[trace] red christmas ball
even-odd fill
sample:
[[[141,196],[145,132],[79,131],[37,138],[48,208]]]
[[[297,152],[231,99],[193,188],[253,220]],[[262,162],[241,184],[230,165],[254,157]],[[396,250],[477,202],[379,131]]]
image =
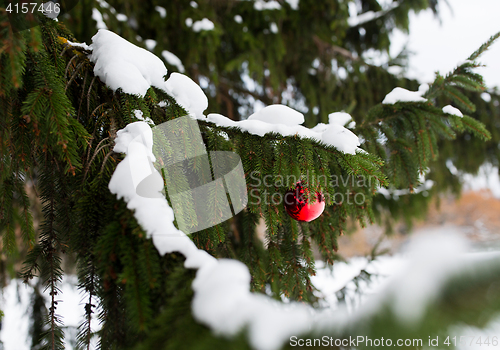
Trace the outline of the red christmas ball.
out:
[[[284,205],[287,212],[292,218],[298,221],[302,221],[309,222],[319,217],[323,213],[325,206],[324,196],[319,192],[316,192],[314,196],[311,197],[316,199],[310,201],[314,203],[309,203],[309,192],[302,182],[296,183],[296,188],[287,191],[284,197]]]

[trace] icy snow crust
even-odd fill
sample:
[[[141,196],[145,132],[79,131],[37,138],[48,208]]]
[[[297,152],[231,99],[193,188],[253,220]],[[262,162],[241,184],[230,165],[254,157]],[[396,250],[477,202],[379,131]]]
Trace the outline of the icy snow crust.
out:
[[[246,328],[251,346],[258,350],[278,349],[293,335],[300,335],[312,330],[340,334],[355,323],[363,319],[368,319],[386,305],[390,305],[402,322],[415,323],[422,315],[422,311],[438,294],[450,273],[465,269],[454,259],[464,244],[431,236],[416,255],[411,274],[405,273],[387,293],[380,295],[378,300],[349,313],[344,309],[318,311],[307,305],[292,302],[285,304],[263,295],[249,292],[251,276],[246,265],[236,260],[224,259],[217,260],[205,251],[198,249],[187,235],[175,227],[173,210],[161,193],[163,186],[162,178],[152,165],[156,158],[152,152],[153,136],[151,127],[143,120],[128,125],[117,133],[114,150],[126,155],[116,168],[109,183],[109,190],[125,201],[141,226],[153,242],[161,255],[178,251],[186,257],[184,267],[198,270],[192,285],[194,292],[192,311],[196,320],[210,327],[215,334],[232,337]],[[113,90],[120,88],[125,92],[144,95],[149,87],[154,86],[166,91],[195,118],[209,121],[218,125],[236,127],[260,136],[270,132],[312,138],[333,146],[346,153],[354,153],[359,143],[357,136],[343,126],[351,119],[344,113],[330,115],[329,124],[318,124],[313,130],[301,126],[303,115],[285,106],[270,106],[261,110],[244,121],[236,122],[218,114],[202,115],[207,106],[207,99],[200,87],[189,78],[176,72],[165,82],[166,69],[161,60],[149,52],[129,43],[115,34],[106,30],[100,30],[93,39],[91,60],[96,64],[95,73]],[[147,179],[154,195],[148,198],[137,195],[137,176]],[[133,111],[137,118],[144,118],[141,111]],[[133,175],[130,170],[132,166],[136,170]],[[409,304],[413,309],[408,312]]]

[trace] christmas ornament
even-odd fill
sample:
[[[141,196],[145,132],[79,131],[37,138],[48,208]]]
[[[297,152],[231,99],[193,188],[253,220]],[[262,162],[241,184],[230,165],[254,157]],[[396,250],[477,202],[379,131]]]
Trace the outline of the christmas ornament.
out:
[[[288,190],[284,197],[284,205],[287,212],[291,217],[298,221],[302,221],[309,222],[319,217],[325,209],[325,202],[322,194],[319,192],[312,196],[310,201],[315,203],[309,203],[309,191],[302,182],[298,182],[295,189]]]

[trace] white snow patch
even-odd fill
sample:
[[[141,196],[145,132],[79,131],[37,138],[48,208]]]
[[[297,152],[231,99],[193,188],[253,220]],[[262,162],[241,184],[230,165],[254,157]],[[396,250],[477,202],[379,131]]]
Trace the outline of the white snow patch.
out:
[[[0,345],[1,349],[10,350],[28,350],[32,349],[29,331],[31,321],[30,316],[33,307],[34,287],[38,278],[34,278],[28,285],[17,279],[11,280],[2,290],[0,297],[0,305],[6,316],[2,319],[2,327],[0,330]],[[75,340],[78,326],[85,317],[85,311],[84,304],[89,301],[88,295],[77,290],[78,281],[76,276],[70,275],[64,275],[61,283],[57,283],[61,291],[57,296],[57,314],[60,315],[64,323],[65,333],[65,338],[63,342],[64,349],[69,350],[77,350],[72,345]],[[94,307],[93,310],[91,326],[93,332],[97,332],[100,328],[99,321],[97,316],[101,310]],[[45,306],[49,309],[51,296],[49,294],[50,290],[43,291],[43,287],[39,289],[45,301]],[[97,337],[93,337],[91,341],[91,349],[97,349]],[[96,299],[92,297],[92,304],[97,305],[98,303]]]
[[[480,93],[482,94],[480,95],[483,100],[488,103],[491,101],[491,95],[488,93],[486,92],[482,92],[484,93]]]
[[[304,123],[305,119],[303,114],[287,106],[283,105],[275,104],[277,105],[271,105],[264,108],[248,117],[248,120],[259,120],[267,123],[274,124],[281,124],[290,126],[297,125]]]
[[[278,33],[278,27],[276,23],[272,22],[270,26],[270,28],[271,32],[275,34]]]
[[[203,112],[208,108],[208,100],[202,89],[190,78],[182,74],[173,72],[164,85],[164,90],[175,99],[178,104],[188,111],[190,115],[200,119],[205,119]]]
[[[160,6],[155,6],[155,10],[159,13],[161,18],[165,18],[167,14],[167,12],[165,8]]]
[[[125,14],[119,13],[117,14],[116,15],[116,19],[121,22],[125,22],[129,19],[128,18]]]
[[[234,18],[235,22],[239,23],[240,25],[243,21],[243,20],[241,16],[239,15],[235,15]]]
[[[252,115],[247,120],[239,121],[234,121],[220,114],[208,114],[207,120],[223,127],[236,127],[251,134],[262,136],[271,132],[277,133],[283,136],[290,136],[297,135],[304,138],[309,138],[333,147],[345,153],[355,154],[360,144],[358,137],[351,131],[341,125],[333,124],[325,124],[321,123],[311,129],[298,124],[304,123],[304,117],[301,113],[283,105],[272,105],[264,108]]]
[[[454,115],[459,117],[463,117],[463,116],[462,112],[458,109],[450,105],[446,105],[448,106],[443,107],[442,110],[444,113]]]
[[[400,320],[410,325],[419,322],[428,305],[437,297],[445,281],[453,275],[459,273],[464,266],[462,258],[468,247],[466,239],[453,232],[445,233],[438,231],[415,237],[409,250],[410,266],[403,272],[392,286],[393,300],[393,309]]]
[[[399,6],[399,2],[393,2],[389,4],[386,9],[376,12],[372,11],[368,11],[361,14],[350,17],[347,20],[349,26],[352,27],[363,24],[378,18],[384,15],[391,10]]]
[[[193,23],[193,22],[192,18],[186,18],[185,23],[187,27],[191,27]]]
[[[344,126],[351,121],[352,121],[352,119],[351,115],[345,112],[333,112],[335,113],[330,113],[328,116],[330,124],[334,124]]]
[[[198,4],[194,1],[191,1],[190,4],[190,6],[194,8],[198,8]]]
[[[420,85],[418,91],[421,95],[422,96],[426,94],[430,87],[428,84],[425,83]]]
[[[154,126],[155,125],[151,118],[148,117],[144,118],[144,115],[142,111],[140,110],[135,110],[133,111],[134,115],[138,120],[143,121],[150,125]]]
[[[163,58],[171,65],[177,67],[178,71],[184,74],[185,70],[181,60],[174,54],[169,51],[165,50],[163,50],[161,54],[162,54]]]
[[[400,87],[396,87],[388,94],[387,94],[381,104],[394,104],[398,102],[423,102],[428,101],[422,97],[423,93],[422,91],[410,91]]]
[[[93,51],[89,58],[95,64],[94,69],[94,74],[100,78],[106,85],[114,91],[120,88],[126,93],[144,96],[151,85],[164,90],[165,84],[163,76],[167,74],[167,70],[162,60],[150,52],[131,43],[112,32],[101,28],[93,38],[91,47]]]
[[[254,9],[259,11],[266,10],[277,10],[281,9],[281,5],[276,1],[275,0],[267,1],[267,2],[263,0],[255,0],[254,2],[253,0],[254,8]]]
[[[197,32],[204,31],[210,31],[214,29],[214,23],[208,19],[207,18],[204,18],[200,21],[195,21],[192,27],[193,31]]]
[[[136,169],[143,163],[152,163],[152,132],[149,126],[142,122],[136,122],[119,131],[117,137],[115,151],[125,151],[126,157],[116,168],[109,185],[110,191],[126,201],[129,208],[134,210],[134,215],[148,235],[153,237],[153,242],[161,254],[177,251],[186,256],[185,267],[199,269],[192,284],[194,292],[192,311],[195,319],[206,325],[216,334],[226,336],[236,335],[244,328],[248,329],[250,345],[255,349],[270,350],[281,348],[289,338],[314,329],[319,332],[323,330],[341,332],[356,322],[367,320],[388,304],[401,321],[410,324],[417,322],[451,276],[465,269],[461,259],[466,246],[463,240],[451,235],[443,236],[436,233],[416,239],[410,252],[411,261],[406,271],[393,281],[385,291],[365,303],[351,313],[341,307],[333,313],[314,309],[307,305],[293,302],[284,304],[263,295],[250,292],[250,274],[245,264],[236,260],[222,259],[218,260],[196,247],[193,242],[173,225],[173,212],[165,198],[142,198],[137,195],[129,167]],[[159,174],[159,189],[163,184]],[[468,262],[468,269],[473,268]],[[150,175],[145,173],[142,178]]]
[[[83,48],[85,50],[90,51],[93,49],[90,46],[85,43],[75,43],[68,40],[67,41],[66,43],[70,45],[70,46]]]
[[[102,29],[107,29],[107,27],[103,19],[103,17],[101,13],[98,9],[94,8],[92,10],[92,19],[97,22],[97,27],[99,30]]]
[[[157,44],[156,40],[150,39],[146,39],[144,42],[148,50],[153,51]]]
[[[333,146],[337,149],[345,153],[351,154],[355,154],[357,149],[360,144],[359,138],[351,131],[344,127],[340,125],[330,124],[322,134],[322,140],[325,144]]]

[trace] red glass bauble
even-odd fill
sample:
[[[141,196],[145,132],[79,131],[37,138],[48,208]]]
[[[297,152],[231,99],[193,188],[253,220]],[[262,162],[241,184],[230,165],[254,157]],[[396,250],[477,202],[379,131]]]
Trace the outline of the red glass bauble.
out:
[[[309,202],[309,191],[302,185],[304,184],[300,182],[296,184],[296,188],[287,191],[284,197],[284,204],[287,212],[294,220],[309,222],[319,217],[323,213],[325,206],[325,202],[323,196],[320,192],[316,192],[315,194],[311,199],[311,205]]]

